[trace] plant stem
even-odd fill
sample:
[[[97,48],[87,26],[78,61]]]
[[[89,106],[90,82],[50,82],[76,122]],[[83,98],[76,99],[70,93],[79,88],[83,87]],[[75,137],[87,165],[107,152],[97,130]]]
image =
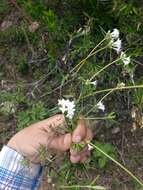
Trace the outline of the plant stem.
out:
[[[79,188],[85,188],[97,190],[106,190],[106,188],[99,186],[95,186],[87,185],[83,186],[85,185],[73,185],[69,186],[60,186],[60,188],[66,189]]]
[[[117,161],[112,157],[105,152],[97,146],[94,144],[90,142],[87,143],[96,149],[103,154],[108,158],[111,160],[122,169],[134,179],[137,183],[141,185],[142,188],[143,186],[143,182],[139,179],[130,171],[120,163]]]
[[[119,61],[121,58],[120,58],[118,59],[117,59],[110,63],[105,66],[93,75],[89,80],[91,81],[99,74],[104,70],[110,66],[111,65]]]
[[[114,90],[109,91],[106,95],[105,95],[101,98],[102,99],[97,102],[102,102],[107,96],[111,94]],[[95,107],[96,109],[96,107],[98,103],[92,107],[87,113],[86,115],[88,115]]]
[[[143,84],[138,85],[128,86],[120,87],[110,88],[97,91],[90,94],[86,95],[80,98],[83,99],[87,98],[96,94],[98,94],[111,91],[124,90],[132,89],[139,88],[143,88]]]
[[[113,89],[110,91],[99,100],[99,102],[101,102],[109,95],[115,90]]]
[[[98,47],[104,42],[106,38],[105,38],[99,42],[92,50],[89,54],[89,55],[93,53],[95,50],[96,48],[97,50],[97,46]]]
[[[109,46],[106,46],[96,51],[91,54],[90,54],[84,59],[80,62],[79,63],[77,66],[77,70],[76,73],[78,73],[78,72],[85,63],[86,60],[99,52],[107,48]]]
[[[77,72],[80,70],[81,67],[82,67],[82,65],[85,63],[86,60],[97,53],[103,50],[103,49],[105,49],[107,46],[104,47],[96,51],[94,50],[104,42],[105,38],[101,42],[99,42],[100,43],[95,46],[88,55],[88,56],[82,60],[71,70],[71,74],[76,68],[78,68]],[[79,67],[79,68],[78,67]]]
[[[114,116],[106,116],[104,117],[92,117],[94,118],[90,117],[86,117],[83,119],[88,120],[101,120],[112,119],[116,117]]]
[[[94,180],[89,184],[92,185],[97,181],[100,176],[101,175],[97,175]]]

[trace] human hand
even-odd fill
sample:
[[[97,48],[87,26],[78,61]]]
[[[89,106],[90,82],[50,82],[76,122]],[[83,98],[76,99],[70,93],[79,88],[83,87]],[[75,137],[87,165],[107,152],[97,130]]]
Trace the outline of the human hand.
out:
[[[12,137],[8,143],[8,146],[12,148],[18,152],[22,155],[27,159],[34,163],[40,163],[40,159],[39,150],[41,146],[42,145],[47,151],[51,150],[64,152],[68,150],[70,150],[70,159],[72,163],[82,162],[86,160],[87,156],[89,155],[89,151],[86,146],[81,152],[76,152],[71,149],[71,144],[74,143],[78,143],[85,140],[91,140],[92,138],[92,133],[90,129],[86,127],[85,122],[82,118],[79,122],[76,129],[74,130],[72,134],[71,133],[67,133],[63,135],[59,135],[55,134],[58,127],[64,124],[65,123],[64,116],[60,114],[54,116],[34,124],[22,130]]]

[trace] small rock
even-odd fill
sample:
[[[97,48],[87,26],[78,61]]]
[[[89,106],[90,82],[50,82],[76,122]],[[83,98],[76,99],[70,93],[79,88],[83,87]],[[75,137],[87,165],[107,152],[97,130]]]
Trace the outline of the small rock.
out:
[[[112,129],[112,134],[116,134],[120,132],[120,128],[118,127]]]
[[[11,26],[12,26],[13,22],[12,24],[12,21],[5,20],[7,21],[3,21],[1,25],[1,31],[4,31]]]
[[[29,28],[28,26],[30,32],[33,33],[39,28],[39,24],[36,20],[35,22],[32,22],[30,26],[29,24]]]

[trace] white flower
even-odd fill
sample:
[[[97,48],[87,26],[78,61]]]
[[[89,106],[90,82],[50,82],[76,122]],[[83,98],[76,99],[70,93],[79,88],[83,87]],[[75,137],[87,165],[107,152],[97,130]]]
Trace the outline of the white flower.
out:
[[[105,106],[104,105],[101,101],[97,103],[97,108],[103,111],[105,110]]]
[[[115,30],[114,28],[112,34],[111,32],[111,37],[113,40],[117,40],[119,38],[119,34],[120,34],[119,30],[115,28]]]
[[[59,109],[60,109],[62,113],[66,115],[66,117],[69,117],[67,118],[72,119],[74,115],[75,109],[75,105],[74,101],[67,100],[63,99],[59,100],[58,101]]]
[[[89,144],[88,145],[87,143],[88,149],[90,152],[93,148],[94,147]]]
[[[113,28],[113,32],[108,31],[107,35],[106,33],[107,39],[109,39],[110,40],[109,45],[109,47],[113,49],[119,54],[120,50],[121,52],[122,42],[120,38],[119,39],[119,34],[120,34],[119,30],[115,28],[114,30]]]
[[[65,113],[67,111],[66,102],[64,99],[60,99],[62,100],[58,100],[59,109],[60,109],[62,113]]]
[[[132,81],[133,79],[134,81],[134,77],[133,73],[130,75]]]
[[[125,66],[129,64],[130,62],[130,57],[126,57],[128,56],[123,52],[122,51],[120,57],[123,62]]]
[[[97,81],[96,80],[89,83],[93,84],[92,85],[96,86],[97,85]]]
[[[91,82],[90,80],[86,80],[85,83],[85,85],[91,85],[91,84],[95,86],[97,85],[97,81],[96,80]]]
[[[116,51],[118,55],[121,51],[122,46],[122,42],[119,38],[115,41],[112,40],[111,42],[111,46],[115,51],[116,49]]]

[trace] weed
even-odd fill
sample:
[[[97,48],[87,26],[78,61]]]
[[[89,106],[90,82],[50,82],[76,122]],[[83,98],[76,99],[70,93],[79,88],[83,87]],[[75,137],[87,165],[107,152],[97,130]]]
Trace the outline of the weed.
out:
[[[2,91],[0,95],[0,112],[5,115],[11,115],[15,114],[17,110],[18,104],[26,102],[26,100],[24,96],[19,92],[15,93],[8,92],[6,91]]]
[[[43,103],[39,102],[40,103],[33,104],[29,109],[25,111],[21,111],[17,113],[18,126],[17,130],[18,128],[18,131],[33,123],[34,123],[43,119],[47,116],[47,112],[45,108]]]
[[[108,161],[109,161],[107,157],[106,157],[100,152],[96,150],[94,152],[93,150],[92,162],[97,162],[97,164],[101,169],[106,167],[108,163]],[[96,145],[105,152],[109,155],[115,159],[116,158],[117,158],[115,147],[112,145],[107,143],[103,144],[98,142],[95,142]]]

